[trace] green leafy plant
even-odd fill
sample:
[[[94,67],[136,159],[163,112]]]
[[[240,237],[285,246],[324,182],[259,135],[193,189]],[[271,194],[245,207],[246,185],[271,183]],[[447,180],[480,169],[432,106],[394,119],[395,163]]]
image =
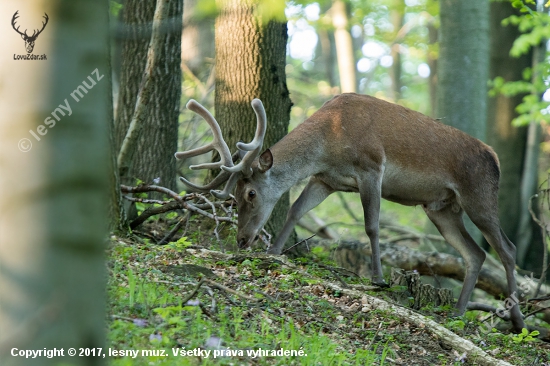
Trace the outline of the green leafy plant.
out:
[[[452,330],[455,331],[460,331],[464,330],[465,324],[465,322],[461,320],[457,319],[458,320],[453,320],[446,323],[446,326]]]
[[[540,332],[536,330],[531,332],[530,332],[525,328],[523,328],[521,333],[512,336],[512,340],[516,343],[519,343],[530,342],[536,339],[534,338],[540,334]]]
[[[523,80],[506,82],[503,77],[497,77],[489,83],[491,89],[489,93],[492,97],[498,94],[509,96],[525,94],[521,103],[515,108],[519,115],[512,122],[514,126],[528,125],[532,121],[550,121],[549,103],[541,98],[542,94],[548,89],[548,82],[550,75],[550,67],[547,62],[537,62],[534,67],[525,69],[523,73]],[[519,57],[527,53],[532,49],[538,47],[550,38],[550,15],[544,12],[533,11],[534,0],[516,0],[511,4],[525,14],[511,16],[501,22],[503,26],[516,26],[523,34],[516,39],[510,52],[510,56]],[[539,52],[545,52],[541,48]]]
[[[181,238],[174,242],[169,243],[168,246],[168,247],[177,251],[182,251],[192,245],[192,242],[189,241],[187,237],[181,237]]]

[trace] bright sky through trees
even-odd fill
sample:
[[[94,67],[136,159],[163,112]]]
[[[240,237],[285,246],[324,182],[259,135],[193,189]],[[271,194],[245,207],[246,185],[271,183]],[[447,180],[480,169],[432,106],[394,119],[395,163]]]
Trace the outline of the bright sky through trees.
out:
[[[304,7],[297,5],[288,5],[286,9],[286,15],[290,20],[288,23],[288,32],[290,39],[288,50],[289,55],[294,59],[298,59],[304,62],[304,68],[311,68],[311,63],[314,57],[318,41],[318,37],[314,27],[308,22],[313,22],[319,20],[321,10],[317,2]],[[392,67],[393,59],[390,53],[390,48],[384,43],[374,40],[369,40],[360,48],[364,57],[359,59],[356,66],[358,71],[365,74],[378,64],[386,68]],[[359,38],[363,34],[367,37],[374,35],[374,26],[370,23],[366,23],[362,30],[359,25],[354,25],[351,29],[351,33],[354,38]],[[430,73],[430,68],[425,62],[418,66],[416,71],[410,69],[411,73],[417,73],[420,77],[425,78],[429,77]],[[414,6],[419,4],[419,0],[406,0],[407,6]],[[387,27],[393,27],[388,21]],[[301,14],[306,17],[297,17]],[[416,67],[411,65],[411,69]]]

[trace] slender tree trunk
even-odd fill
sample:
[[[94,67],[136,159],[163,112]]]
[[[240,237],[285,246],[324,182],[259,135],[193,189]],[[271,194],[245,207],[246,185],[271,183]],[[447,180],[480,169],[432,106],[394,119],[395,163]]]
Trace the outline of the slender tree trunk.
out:
[[[46,54],[47,61],[17,61],[4,57],[0,62],[0,107],[3,113],[0,118],[0,188],[4,193],[0,197],[0,364],[5,365],[103,365],[107,360],[100,357],[68,357],[68,348],[105,348],[105,276],[104,253],[108,227],[109,171],[110,152],[108,127],[111,119],[108,53],[108,2],[75,0],[39,1],[24,1],[4,0],[0,6],[2,13],[10,16],[18,9],[21,21],[40,24],[46,12],[50,21],[36,40],[34,54]],[[22,350],[64,349],[64,357],[31,359],[11,356],[12,347]],[[4,51],[20,55],[24,49],[22,38],[10,29],[3,39]],[[80,98],[75,90],[79,87],[87,90]]]
[[[212,18],[206,18],[200,17],[196,9],[200,0],[184,0],[183,21],[184,26],[182,36],[182,62],[186,63],[190,70],[195,74],[199,74],[205,70],[204,66],[206,58],[214,58],[214,22]]]
[[[541,266],[543,262],[543,246],[547,244],[541,234],[540,229],[534,222],[528,209],[530,198],[538,191],[538,165],[541,136],[541,127],[538,121],[532,120],[528,126],[527,135],[527,141],[520,187],[520,209],[517,246],[517,263],[524,268],[537,272],[541,271]],[[537,71],[537,66],[544,62],[546,53],[546,46],[544,42],[542,44],[534,48],[533,57],[532,69]],[[533,205],[534,213],[538,213],[538,208],[537,199],[533,199]],[[539,77],[538,72],[535,71],[532,78],[534,83]],[[538,7],[543,7],[540,3]]]
[[[319,37],[319,41],[317,49],[319,56],[316,61],[316,63],[322,65],[318,67],[325,70],[325,75],[326,79],[331,87],[337,86],[338,85],[335,73],[336,73],[335,49],[334,32],[330,30],[322,28],[324,29],[318,29],[317,32]]]
[[[173,155],[177,148],[177,138],[179,111],[181,92],[181,27],[171,27],[164,31],[161,40],[162,45],[158,61],[159,66],[155,68],[151,82],[153,91],[145,101],[147,109],[143,127],[138,139],[137,149],[134,154],[129,172],[122,180],[126,184],[135,183],[135,178],[149,183],[156,178],[161,178],[161,184],[175,190],[176,176],[176,163]],[[123,10],[122,23],[127,26],[129,37],[122,42],[120,88],[116,117],[116,127],[117,151],[121,147],[136,107],[136,100],[145,70],[147,52],[149,45],[156,0],[125,0]],[[182,16],[183,0],[169,0],[168,20],[176,23]]]
[[[265,106],[268,122],[264,144],[264,148],[270,147],[287,134],[291,104],[286,83],[285,67],[286,63],[287,27],[285,22],[278,20],[284,18],[284,14],[279,14],[279,19],[268,19],[257,16],[254,10],[258,8],[259,0],[217,0],[220,12],[216,20],[215,34],[216,42],[216,91],[215,98],[216,118],[219,122],[225,138],[231,150],[235,152],[235,144],[241,140],[247,142],[252,140],[256,126],[256,118],[250,104],[253,98],[260,98]],[[289,197],[286,193],[276,206],[266,226],[267,231],[274,235],[278,234],[284,223],[289,206]],[[294,241],[293,237],[288,241]]]
[[[357,88],[357,82],[355,68],[355,60],[353,50],[353,44],[351,35],[349,31],[347,3],[342,0],[334,0],[331,10],[332,21],[335,29],[334,33],[339,74],[340,76],[340,85],[342,93],[352,92],[356,92]]]
[[[120,176],[117,164],[116,144],[114,118],[112,90],[113,91],[112,73],[110,73],[105,75],[110,86],[109,89],[111,93],[109,97],[109,114],[111,117],[109,121],[109,132],[110,154],[109,168],[110,176],[110,189],[111,195],[109,199],[109,215],[110,231],[124,233],[128,231],[128,225],[126,211],[124,208],[124,204],[120,190]]]
[[[521,103],[523,95],[508,97],[500,94],[494,97],[490,97],[488,101],[488,124],[487,141],[495,150],[499,156],[501,171],[499,198],[499,214],[502,227],[508,237],[515,243],[519,241],[518,230],[521,210],[520,205],[520,191],[526,143],[526,127],[515,127],[510,123],[517,115],[516,106]],[[531,55],[526,55],[519,58],[514,58],[508,55],[513,43],[520,33],[517,27],[510,25],[505,27],[501,25],[502,20],[510,16],[519,13],[507,2],[491,2],[491,54],[490,80],[500,75],[507,81],[523,80],[522,75],[525,68],[531,66]]]
[[[489,0],[440,0],[440,16],[441,20],[440,35],[440,53],[438,63],[438,90],[437,113],[443,122],[459,129],[483,141],[486,141],[487,89],[489,58]],[[467,218],[466,225],[472,236],[478,243],[481,239],[481,234]]]
[[[428,49],[427,62],[430,69],[430,75],[428,81],[429,85],[429,89],[431,113],[431,117],[436,117],[437,101],[438,68],[437,53],[434,49],[438,41],[438,28],[436,28],[433,20],[428,23],[428,43],[429,41]]]
[[[390,73],[392,81],[392,94],[394,102],[397,102],[401,97],[401,86],[402,88],[401,77],[402,69],[401,54],[399,50],[400,46],[398,42],[395,42],[391,48],[391,55],[393,59],[393,63],[391,67]],[[401,28],[403,27],[404,15],[404,10],[401,1],[395,1],[390,16],[391,20],[396,36]]]

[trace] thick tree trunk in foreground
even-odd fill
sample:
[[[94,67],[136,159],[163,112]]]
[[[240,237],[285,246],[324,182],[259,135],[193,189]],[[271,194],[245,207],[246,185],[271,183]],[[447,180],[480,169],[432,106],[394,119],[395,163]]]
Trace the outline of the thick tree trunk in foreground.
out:
[[[5,0],[0,7],[6,16],[18,9],[21,19],[40,24],[45,11],[49,17],[49,23],[37,39],[34,54],[47,54],[47,61],[16,61],[4,56],[0,66],[0,106],[2,113],[0,124],[0,223],[0,365],[56,365],[62,363],[76,365],[102,365],[107,360],[99,357],[67,357],[68,348],[105,348],[105,278],[104,253],[107,234],[107,204],[109,197],[109,145],[108,128],[111,117],[108,52],[108,2],[75,0],[43,1],[24,1]],[[65,349],[65,357],[31,359],[11,356],[12,347],[24,350]],[[23,42],[19,34],[5,33],[3,47],[7,53],[23,54]],[[78,87],[82,94],[74,93]]]
[[[227,143],[231,151],[236,151],[235,144],[239,141],[249,142],[253,139],[256,126],[256,118],[250,103],[255,98],[261,99],[265,107],[268,121],[264,144],[264,149],[270,147],[287,134],[291,104],[286,83],[285,67],[286,63],[287,25],[283,20],[262,18],[255,15],[254,10],[260,2],[251,0],[218,0],[219,14],[216,21],[215,35],[216,41],[216,91],[215,100],[216,118],[220,125]],[[289,195],[285,194],[276,206],[266,226],[266,230],[273,235],[277,235],[284,223],[289,206]]]

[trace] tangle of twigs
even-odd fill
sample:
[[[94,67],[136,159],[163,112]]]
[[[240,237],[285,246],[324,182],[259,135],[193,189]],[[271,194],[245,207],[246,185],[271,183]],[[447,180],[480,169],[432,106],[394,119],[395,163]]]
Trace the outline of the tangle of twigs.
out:
[[[233,208],[235,204],[233,199],[225,201],[211,201],[205,195],[198,193],[189,193],[181,195],[165,187],[155,185],[143,184],[134,187],[121,185],[121,192],[128,194],[152,192],[157,192],[162,193],[170,197],[170,199],[164,200],[157,200],[131,196],[127,195],[123,198],[132,202],[138,202],[148,204],[155,204],[158,206],[152,206],[143,211],[139,216],[130,223],[130,229],[135,229],[150,217],[163,213],[174,211],[178,212],[185,211],[185,215],[192,213],[201,215],[215,221],[216,225],[213,233],[220,242],[219,231],[222,223],[237,224],[237,216]],[[184,216],[184,219],[178,220],[175,227],[157,244],[166,244],[180,227],[188,221],[189,216]],[[268,248],[270,244],[272,236],[263,228],[260,238]],[[218,215],[216,208],[219,208],[226,214],[223,216]],[[212,213],[208,212],[210,209]]]

